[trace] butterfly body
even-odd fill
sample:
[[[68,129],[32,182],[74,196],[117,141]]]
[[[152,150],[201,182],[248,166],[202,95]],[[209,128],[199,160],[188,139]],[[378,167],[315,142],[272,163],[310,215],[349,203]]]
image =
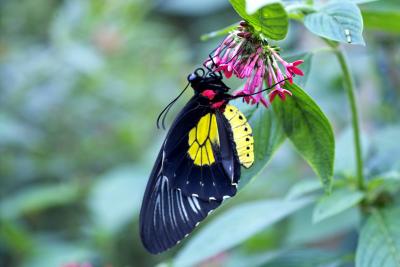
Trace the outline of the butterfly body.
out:
[[[222,77],[215,75],[205,77],[196,71],[187,77],[194,91],[194,95],[177,116],[170,129],[161,148],[150,177],[143,200],[140,217],[141,238],[146,249],[152,253],[159,253],[173,246],[190,233],[211,211],[220,206],[223,200],[236,194],[238,182],[240,178],[240,166],[250,167],[254,160],[251,128],[243,114],[235,107],[228,103],[233,97],[227,93],[229,89],[222,81]]]

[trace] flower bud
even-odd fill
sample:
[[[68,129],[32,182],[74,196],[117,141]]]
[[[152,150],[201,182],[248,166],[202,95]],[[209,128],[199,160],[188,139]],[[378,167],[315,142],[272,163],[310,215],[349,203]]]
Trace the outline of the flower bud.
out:
[[[252,34],[249,32],[245,32],[244,38],[248,39],[248,38],[252,37]]]
[[[239,25],[245,27],[249,26],[248,25],[246,21],[242,20],[243,21],[240,21]]]

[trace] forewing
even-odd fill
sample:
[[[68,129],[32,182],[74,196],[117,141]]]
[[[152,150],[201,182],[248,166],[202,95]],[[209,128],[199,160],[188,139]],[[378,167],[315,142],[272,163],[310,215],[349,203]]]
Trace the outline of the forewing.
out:
[[[199,222],[203,220],[210,212],[221,204],[223,199],[232,196],[236,193],[236,183],[241,173],[233,174],[239,165],[237,157],[232,151],[233,148],[229,132],[225,127],[220,125],[221,114],[213,112],[208,105],[199,98],[194,97],[185,107],[174,122],[161,149],[151,174],[143,200],[140,217],[141,238],[145,247],[152,253],[159,253],[173,246],[191,232]],[[232,162],[234,167],[230,170],[223,166],[223,161]],[[190,153],[191,146],[196,141],[200,146],[193,148]]]
[[[187,112],[181,115],[177,120],[180,123],[174,123],[173,127],[167,137],[163,149],[165,153],[163,164],[163,174],[170,179],[171,187],[182,191],[183,195],[197,197],[202,200],[219,200],[235,195],[236,191],[237,181],[240,176],[240,165],[237,157],[234,151],[234,145],[231,134],[227,127],[229,127],[225,118],[219,111],[212,110],[209,106],[207,101],[202,102],[200,97],[195,108],[189,108]],[[231,168],[225,167],[228,161],[230,164]]]

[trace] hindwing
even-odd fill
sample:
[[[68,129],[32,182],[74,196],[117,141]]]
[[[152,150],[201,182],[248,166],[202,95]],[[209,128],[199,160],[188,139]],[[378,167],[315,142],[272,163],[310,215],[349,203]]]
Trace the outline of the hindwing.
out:
[[[236,107],[232,105],[227,105],[224,112],[224,116],[229,122],[232,133],[232,137],[235,144],[235,149],[240,162],[245,168],[251,167],[254,162],[254,141],[252,133],[252,129],[246,118],[242,112]]]

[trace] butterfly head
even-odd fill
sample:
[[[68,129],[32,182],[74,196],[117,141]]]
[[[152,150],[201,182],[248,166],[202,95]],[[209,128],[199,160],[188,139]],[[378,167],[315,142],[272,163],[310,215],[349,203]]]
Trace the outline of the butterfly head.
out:
[[[204,80],[205,73],[203,69],[202,68],[198,68],[192,73],[188,75],[188,81],[191,85],[193,88],[203,80]]]
[[[194,90],[196,94],[208,100],[210,105],[214,108],[219,108],[224,107],[229,100],[230,95],[226,93],[231,89],[222,82],[222,77],[219,73],[211,72],[206,73],[202,68],[198,68],[192,73],[188,76],[188,80],[191,86]]]

